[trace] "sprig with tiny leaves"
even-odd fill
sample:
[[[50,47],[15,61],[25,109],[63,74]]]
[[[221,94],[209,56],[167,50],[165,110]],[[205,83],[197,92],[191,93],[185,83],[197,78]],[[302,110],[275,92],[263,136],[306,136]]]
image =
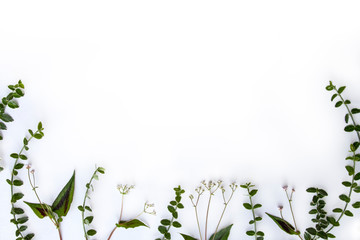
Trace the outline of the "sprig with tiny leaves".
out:
[[[347,124],[344,128],[344,132],[355,132],[357,136],[358,140],[350,144],[350,149],[351,155],[345,159],[352,161],[352,165],[346,165],[345,167],[348,174],[351,178],[351,181],[345,181],[341,183],[348,188],[348,193],[339,195],[339,199],[344,202],[343,208],[337,208],[333,209],[333,213],[341,214],[336,218],[327,215],[326,220],[329,224],[328,228],[325,232],[326,236],[313,235],[312,238],[308,238],[305,240],[312,239],[318,239],[319,237],[324,239],[335,236],[329,232],[335,227],[340,225],[340,221],[344,215],[351,217],[354,215],[348,208],[349,204],[351,204],[351,200],[352,192],[360,193],[360,187],[356,181],[360,180],[360,172],[356,172],[356,165],[360,160],[360,155],[356,152],[360,145],[360,125],[357,124],[355,120],[354,115],[360,113],[360,109],[356,108],[350,108],[351,101],[343,98],[342,94],[346,88],[344,85],[338,88],[330,81],[328,86],[326,86],[326,90],[335,92],[331,97],[331,101],[338,99],[334,106],[337,108],[344,105],[347,111],[345,115],[345,123]],[[360,202],[356,202],[352,203],[352,208],[360,208]],[[351,123],[348,122],[351,120]]]
[[[181,228],[182,224],[175,220],[176,219],[178,218],[178,209],[183,209],[184,207],[182,203],[181,202],[182,197],[180,196],[186,191],[182,189],[181,190],[181,186],[177,186],[179,187],[174,188],[175,194],[175,199],[171,201],[167,208],[170,213],[173,217],[170,219],[163,219],[159,222],[162,224],[158,227],[158,231],[164,236],[160,239],[159,237],[155,240],[170,240],[171,238],[171,234],[169,231],[172,226],[176,228]]]
[[[108,238],[108,240],[110,240],[114,233],[117,228],[126,228],[124,229],[142,227],[140,226],[148,227],[147,225],[138,219],[137,218],[141,216],[143,213],[155,215],[156,213],[154,209],[153,210],[154,204],[149,203],[145,202],[144,207],[142,212],[141,212],[135,217],[129,220],[123,220],[123,216],[124,200],[125,196],[129,194],[130,190],[134,188],[134,185],[121,184],[117,186],[117,188],[122,197],[121,201],[121,205],[120,216],[118,221],[115,225]]]
[[[93,185],[92,183],[94,179],[98,181],[98,173],[103,174],[105,173],[105,169],[101,167],[96,167],[96,168],[90,180],[86,185],[86,190],[83,202],[83,204],[78,206],[79,211],[81,211],[82,216],[82,220],[84,235],[85,239],[88,240],[89,236],[93,236],[96,235],[97,231],[96,230],[92,228],[87,230],[87,229],[86,225],[90,225],[92,222],[94,217],[90,214],[88,214],[85,218],[85,213],[86,211],[91,213],[92,211],[91,207],[90,206],[86,204],[86,200],[91,198],[89,197],[90,189],[92,190],[90,191],[94,191]]]
[[[246,189],[249,197],[249,203],[244,203],[243,205],[247,210],[251,210],[253,218],[253,219],[249,221],[250,226],[251,225],[254,225],[254,230],[247,231],[246,234],[249,236],[254,236],[254,239],[257,240],[263,240],[265,235],[262,231],[258,231],[257,226],[257,222],[261,221],[263,219],[259,216],[256,216],[255,211],[257,209],[263,206],[260,204],[254,204],[253,201],[253,197],[257,194],[258,190],[254,188],[256,186],[250,183],[245,183],[247,184],[240,185],[240,187]]]
[[[10,221],[16,225],[16,229],[15,234],[18,239],[30,240],[34,237],[34,233],[23,234],[27,229],[27,225],[23,225],[28,221],[28,216],[24,215],[25,211],[20,207],[16,206],[17,201],[22,199],[24,196],[24,194],[20,192],[15,192],[15,187],[19,187],[23,185],[23,182],[18,175],[19,171],[24,167],[24,164],[18,161],[25,161],[28,159],[24,152],[29,150],[29,143],[33,138],[37,139],[41,139],[44,135],[43,131],[44,129],[41,122],[39,122],[37,127],[37,131],[33,132],[32,130],[28,130],[31,136],[29,138],[25,137],[23,140],[23,146],[18,153],[13,153],[9,156],[14,159],[15,159],[13,167],[11,173],[11,178],[6,180],[10,186],[11,192],[11,213],[14,217]]]
[[[334,218],[330,216],[327,216],[327,212],[325,210],[326,203],[324,199],[329,194],[323,189],[312,187],[311,187],[306,190],[309,193],[313,193],[314,195],[310,204],[310,206],[314,207],[309,211],[309,214],[314,215],[315,215],[315,217],[311,219],[314,224],[315,222],[315,227],[310,227],[306,229],[306,233],[304,233],[304,236],[305,240],[311,240],[315,238],[315,236],[318,236],[324,239],[330,238],[334,238],[335,236],[333,234],[324,232],[329,225],[331,221],[333,225],[337,225],[339,223],[336,223]]]
[[[20,79],[17,84],[13,85],[9,85],[8,87],[11,91],[7,96],[2,98],[0,105],[0,130],[6,130],[7,128],[6,123],[14,121],[14,119],[7,113],[5,113],[6,107],[8,107],[14,109],[19,108],[19,105],[16,99],[16,98],[20,98],[24,96],[24,84],[23,84]],[[4,139],[3,138],[1,134],[0,135],[0,140]]]
[[[17,84],[13,85],[9,85],[8,88],[12,91],[5,97],[3,97],[0,103],[0,140],[3,140],[3,137],[1,131],[6,130],[7,130],[7,126],[6,123],[14,121],[10,114],[6,113],[5,112],[7,107],[14,109],[19,108],[19,106],[18,102],[15,98],[20,98],[24,96],[24,89],[25,87],[23,83],[22,83],[20,79]],[[0,166],[0,170],[1,172],[4,168]]]

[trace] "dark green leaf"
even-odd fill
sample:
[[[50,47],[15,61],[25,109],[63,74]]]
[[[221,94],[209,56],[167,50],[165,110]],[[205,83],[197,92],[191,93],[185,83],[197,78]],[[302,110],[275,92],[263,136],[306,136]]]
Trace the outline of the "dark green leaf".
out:
[[[317,233],[317,237],[318,236],[323,239],[328,239],[327,234],[325,232],[321,231]]]
[[[6,125],[2,122],[0,122],[0,130],[6,130],[7,129]]]
[[[256,209],[262,207],[262,205],[260,204],[255,204],[253,208],[254,209]]]
[[[5,113],[0,113],[0,119],[4,121],[5,122],[13,122],[14,120],[9,114]]]
[[[266,213],[280,228],[281,229],[287,233],[291,235],[299,235],[299,233],[295,231],[295,229],[290,223],[283,219],[276,216],[272,215],[268,213]]]
[[[24,194],[20,193],[16,193],[12,195],[11,202],[14,203],[19,200],[23,198]]]
[[[165,226],[167,226],[171,224],[171,221],[167,219],[164,219],[160,221],[161,224]]]
[[[316,191],[316,188],[311,187],[310,189],[309,187],[306,191],[310,193],[316,193],[317,189]]]
[[[12,209],[11,213],[18,214],[23,214],[24,212],[25,211],[21,208],[12,208]]]
[[[13,183],[15,186],[22,186],[23,185],[23,181],[18,179],[16,180],[14,180]]]
[[[351,109],[351,113],[353,114],[357,114],[360,113],[360,109],[356,108],[352,108],[354,109]]]
[[[331,100],[332,101],[339,95],[337,94],[336,93],[332,95]]]
[[[251,210],[252,208],[251,204],[247,203],[244,203],[243,205],[246,209]]]
[[[24,165],[25,164],[19,163],[15,165],[14,168],[15,169],[22,169]]]
[[[159,226],[158,229],[159,232],[163,234],[167,232],[167,228],[164,226]]]
[[[185,240],[199,240],[188,235],[180,233],[181,235],[184,239]]]
[[[255,231],[254,231],[250,230],[252,231],[248,231],[245,233],[249,236],[254,236],[255,235]]]
[[[68,182],[64,187],[55,200],[52,205],[52,211],[56,213],[59,217],[66,216],[70,208],[73,198],[75,183],[75,171],[74,171],[72,176]]]
[[[333,209],[333,212],[336,213],[341,213],[342,211],[342,209],[340,208],[337,208]]]
[[[249,195],[252,196],[257,195],[255,194],[259,191],[256,189],[254,189],[250,191]]]
[[[30,240],[36,235],[32,233],[27,234],[24,238],[24,240]]]
[[[347,203],[351,202],[350,201],[350,198],[344,194],[343,194],[339,196],[340,200],[345,201]]]
[[[233,225],[233,224],[230,225],[222,229],[216,233],[215,232],[212,236],[211,235],[209,239],[214,240],[227,240],[230,234],[231,229]]]
[[[132,219],[134,220],[126,221],[122,221],[118,224],[116,224],[117,227],[122,228],[128,229],[129,228],[134,228],[144,226],[144,227],[148,227],[148,226],[139,220],[137,219]]]
[[[33,211],[36,215],[37,216],[41,219],[49,215],[49,212],[50,206],[46,204],[41,204],[43,205],[36,203],[31,203],[24,201],[24,203],[28,205]]]
[[[335,105],[335,107],[339,107],[344,103],[342,101],[338,101]]]
[[[355,126],[353,125],[347,125],[346,127],[345,125],[344,131],[349,132],[351,132],[355,130]]]
[[[180,228],[182,226],[178,221],[174,221],[172,224],[172,226],[176,228]]]
[[[356,202],[352,204],[353,208],[360,208],[360,202]]]
[[[86,224],[91,224],[93,220],[94,217],[93,216],[89,216],[85,218],[84,221]]]
[[[348,172],[349,176],[352,176],[354,173],[354,168],[353,167],[348,165],[349,166],[345,166],[345,167]]]
[[[346,86],[343,86],[338,89],[338,93],[340,94],[345,90]]]
[[[348,123],[349,119],[349,114],[346,114],[345,117],[345,122]]]
[[[28,221],[29,218],[25,216],[25,217],[18,218],[17,221],[19,224],[22,224]]]
[[[13,109],[20,107],[19,106],[17,102],[13,100],[12,100],[8,102],[8,106]]]
[[[343,213],[347,216],[353,217],[354,216],[352,212],[348,210],[347,210]]]
[[[96,235],[97,231],[93,229],[91,229],[87,231],[87,235],[92,236]]]

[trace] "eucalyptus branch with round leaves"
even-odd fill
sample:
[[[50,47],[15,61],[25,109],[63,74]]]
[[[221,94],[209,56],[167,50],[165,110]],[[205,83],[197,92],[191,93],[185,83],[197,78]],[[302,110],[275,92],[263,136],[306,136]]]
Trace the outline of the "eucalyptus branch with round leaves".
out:
[[[250,210],[251,210],[253,218],[253,219],[249,221],[249,224],[254,226],[254,230],[247,231],[246,234],[249,236],[254,236],[254,240],[263,240],[265,234],[257,229],[257,222],[259,222],[263,219],[259,216],[256,216],[255,211],[257,209],[263,206],[260,204],[254,204],[253,199],[253,197],[257,194],[258,190],[253,188],[256,186],[250,183],[247,183],[239,186],[245,189],[246,189],[249,197],[249,203],[244,203],[243,205],[245,209]]]
[[[223,185],[221,179],[216,182],[210,180],[209,182],[202,181],[200,186],[195,189],[196,194],[197,193],[196,199],[192,194],[189,196],[195,211],[196,220],[198,228],[200,240],[227,240],[230,234],[231,229],[233,224],[230,225],[220,230],[219,231],[219,227],[223,217],[228,205],[232,198],[238,186],[237,184],[233,183],[229,185],[231,191],[230,196],[226,199],[225,193],[225,189]],[[219,189],[221,190],[224,206],[215,231],[212,235],[208,238],[207,232],[209,216],[211,202],[214,195]],[[204,192],[208,192],[209,194],[207,209],[205,216],[205,230],[204,235],[202,235],[199,218],[198,211],[198,206],[200,198],[204,193]],[[198,240],[191,236],[181,233],[181,236],[186,240]]]
[[[37,139],[41,139],[44,135],[43,131],[44,129],[41,122],[39,122],[37,129],[35,133],[31,130],[28,130],[31,136],[28,138],[25,137],[23,140],[23,146],[18,153],[13,153],[9,156],[14,159],[14,164],[11,173],[11,178],[6,180],[10,186],[11,198],[11,213],[13,217],[10,221],[16,225],[16,229],[15,234],[18,239],[30,240],[34,237],[34,233],[23,234],[27,229],[27,225],[23,225],[28,221],[28,216],[24,215],[25,211],[20,207],[16,206],[17,201],[22,199],[24,196],[24,194],[20,192],[15,192],[15,187],[19,187],[23,185],[23,182],[18,175],[20,170],[24,167],[24,163],[18,161],[25,161],[28,159],[24,152],[29,150],[29,143],[33,138]],[[21,214],[21,217],[17,216]]]
[[[156,213],[154,209],[153,210],[154,204],[150,204],[146,202],[145,201],[144,207],[142,212],[141,212],[135,217],[129,220],[123,220],[124,200],[125,196],[129,194],[130,190],[134,188],[134,185],[126,185],[128,184],[123,185],[121,184],[116,187],[121,195],[121,205],[120,216],[118,221],[115,225],[108,238],[108,240],[110,240],[112,237],[114,233],[117,228],[126,228],[124,229],[142,227],[140,226],[148,227],[147,225],[138,219],[143,213],[155,215]]]
[[[182,225],[177,221],[176,220],[178,217],[178,209],[183,209],[184,207],[180,200],[182,199],[181,195],[185,193],[185,190],[181,189],[181,186],[177,186],[179,187],[174,188],[175,194],[175,199],[171,201],[167,208],[170,213],[173,217],[170,219],[162,219],[160,223],[162,224],[158,227],[158,231],[164,236],[162,238],[158,238],[155,240],[170,240],[171,238],[171,233],[169,232],[171,227],[180,228]]]
[[[92,222],[94,217],[90,214],[88,214],[85,218],[85,212],[92,212],[92,210],[90,206],[86,204],[86,200],[90,198],[89,193],[90,195],[90,190],[94,192],[93,183],[92,185],[93,180],[98,180],[98,173],[103,174],[105,173],[105,169],[101,167],[96,167],[96,168],[90,180],[86,185],[86,190],[83,202],[83,204],[78,206],[79,211],[81,211],[83,228],[84,234],[85,239],[88,240],[90,236],[92,236],[96,235],[97,231],[94,229],[87,229],[86,226],[90,225]]]

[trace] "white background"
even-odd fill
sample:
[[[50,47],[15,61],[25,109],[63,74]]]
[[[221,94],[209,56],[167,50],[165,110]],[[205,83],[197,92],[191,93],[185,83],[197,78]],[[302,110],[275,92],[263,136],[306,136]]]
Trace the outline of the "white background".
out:
[[[310,196],[304,190],[310,186],[324,187],[329,193],[327,210],[343,205],[337,196],[347,191],[340,183],[349,179],[344,168],[349,143],[355,139],[354,135],[344,133],[344,109],[335,109],[325,88],[329,80],[348,87],[344,94],[352,100],[353,106],[360,107],[360,24],[359,5],[354,1],[190,1],[12,1],[0,3],[0,69],[1,97],[8,93],[6,86],[22,79],[26,87],[26,96],[20,100],[21,109],[9,112],[15,119],[4,133],[5,140],[1,142],[0,149],[4,170],[0,175],[1,198],[0,203],[0,239],[14,239],[15,226],[10,223],[10,190],[4,179],[9,177],[12,161],[8,155],[21,149],[21,141],[29,128],[35,128],[40,120],[45,128],[45,139],[30,143],[29,161],[36,170],[37,182],[42,200],[50,204],[76,169],[76,189],[72,208],[62,225],[63,239],[83,239],[80,213],[76,208],[82,201],[86,184],[96,165],[105,167],[107,171],[96,184],[91,203],[95,214],[94,226],[98,231],[97,239],[106,239],[118,217],[120,209],[120,195],[115,188],[119,183],[136,184],[135,188],[126,200],[124,214],[128,219],[136,215],[145,201],[155,202],[157,216],[144,215],[140,218],[150,225],[151,229],[117,230],[112,239],[154,239],[159,236],[156,229],[161,218],[168,217],[166,205],[173,197],[172,187],[181,184],[187,191],[184,197],[185,210],[180,212],[181,232],[197,236],[195,217],[188,196],[202,179],[223,179],[226,184],[252,181],[260,189],[255,201],[264,204],[259,213],[263,216],[265,211],[278,215],[277,205],[284,204],[284,216],[291,220],[282,185],[287,184],[296,189],[293,203],[300,230],[304,231],[311,223],[308,215]],[[252,239],[245,235],[251,215],[241,205],[248,198],[241,188],[236,194],[221,226],[234,223],[230,239]],[[57,239],[57,232],[48,219],[40,220],[24,206],[30,218],[29,228],[36,233],[36,239]],[[332,231],[339,239],[358,240],[360,233],[359,211],[355,209],[356,218],[343,218],[341,228]],[[284,233],[266,216],[258,227],[266,233],[266,239],[297,239]],[[214,231],[222,204],[220,199],[215,199],[211,214],[210,232]],[[36,202],[35,197],[26,183],[21,190],[26,194],[24,200]],[[25,169],[19,175],[26,181]],[[181,239],[175,230],[173,239]],[[206,206],[205,197],[200,205]]]

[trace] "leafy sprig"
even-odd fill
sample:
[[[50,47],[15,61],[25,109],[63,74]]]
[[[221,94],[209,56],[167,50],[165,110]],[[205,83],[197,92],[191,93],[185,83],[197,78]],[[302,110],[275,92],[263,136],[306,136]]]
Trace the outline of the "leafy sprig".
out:
[[[24,163],[18,161],[25,161],[28,159],[24,152],[29,150],[29,143],[33,138],[40,139],[44,136],[42,124],[40,121],[37,128],[37,130],[35,133],[31,130],[28,130],[31,136],[28,138],[25,137],[23,140],[23,146],[18,153],[13,153],[9,156],[14,159],[14,164],[11,173],[11,178],[6,180],[10,186],[11,192],[11,207],[12,205],[11,213],[14,217],[10,221],[16,225],[16,230],[15,234],[18,240],[25,239],[23,240],[28,240],[33,238],[35,234],[31,233],[25,235],[24,233],[27,229],[27,225],[23,225],[28,221],[28,216],[25,215],[25,211],[20,207],[16,206],[17,201],[23,198],[24,194],[19,191],[15,192],[15,187],[19,187],[23,185],[23,182],[18,175],[19,171],[24,167]]]
[[[92,210],[90,206],[86,204],[86,200],[91,198],[90,197],[89,195],[90,191],[94,191],[93,185],[92,183],[94,179],[98,181],[98,173],[103,174],[105,173],[105,169],[101,167],[96,167],[96,168],[90,180],[86,185],[86,190],[83,202],[83,204],[78,206],[78,209],[81,210],[84,235],[85,239],[88,240],[89,236],[93,236],[96,235],[97,231],[95,229],[91,228],[92,229],[87,229],[86,225],[90,225],[92,222],[94,217],[90,214],[87,214],[86,218],[85,216],[85,212],[90,212],[91,214]]]
[[[8,87],[11,91],[7,96],[2,98],[0,104],[0,140],[3,140],[3,137],[1,131],[6,130],[7,130],[7,126],[6,123],[14,121],[14,120],[11,116],[11,115],[5,112],[7,107],[14,109],[19,108],[19,106],[18,102],[15,98],[20,98],[24,96],[24,84],[23,84],[20,79],[17,84],[13,85],[9,85]],[[0,170],[1,172],[4,168],[0,166]]]
[[[163,219],[159,222],[162,224],[158,227],[158,231],[164,236],[162,238],[158,238],[155,240],[170,240],[171,238],[171,233],[169,232],[171,227],[179,228],[183,225],[174,219],[178,219],[178,209],[183,209],[184,207],[182,203],[181,202],[182,197],[180,196],[186,191],[182,189],[181,190],[181,186],[176,187],[178,188],[174,188],[175,194],[175,199],[171,201],[167,208],[170,213],[173,217],[170,219]]]
[[[265,234],[257,229],[257,222],[261,221],[263,219],[259,216],[256,216],[255,211],[257,209],[263,206],[260,204],[254,204],[253,201],[253,197],[257,194],[258,190],[254,188],[256,186],[250,183],[247,183],[239,186],[245,189],[246,189],[249,197],[249,202],[243,204],[244,208],[248,210],[251,210],[253,218],[253,219],[249,221],[249,224],[254,226],[254,230],[247,231],[246,234],[249,236],[254,236],[254,240],[263,240]]]
[[[314,215],[316,216],[310,220],[315,223],[315,227],[310,227],[306,229],[306,233],[304,235],[305,240],[310,240],[315,238],[315,236],[318,236],[324,239],[336,237],[330,233],[326,233],[325,231],[326,229],[329,225],[331,222],[334,226],[338,224],[333,217],[329,216],[327,216],[327,212],[324,209],[326,205],[326,203],[324,199],[329,194],[324,190],[319,188],[312,187],[305,190],[310,193],[311,193],[315,194],[314,195],[310,204],[313,208],[309,211],[309,214]]]

